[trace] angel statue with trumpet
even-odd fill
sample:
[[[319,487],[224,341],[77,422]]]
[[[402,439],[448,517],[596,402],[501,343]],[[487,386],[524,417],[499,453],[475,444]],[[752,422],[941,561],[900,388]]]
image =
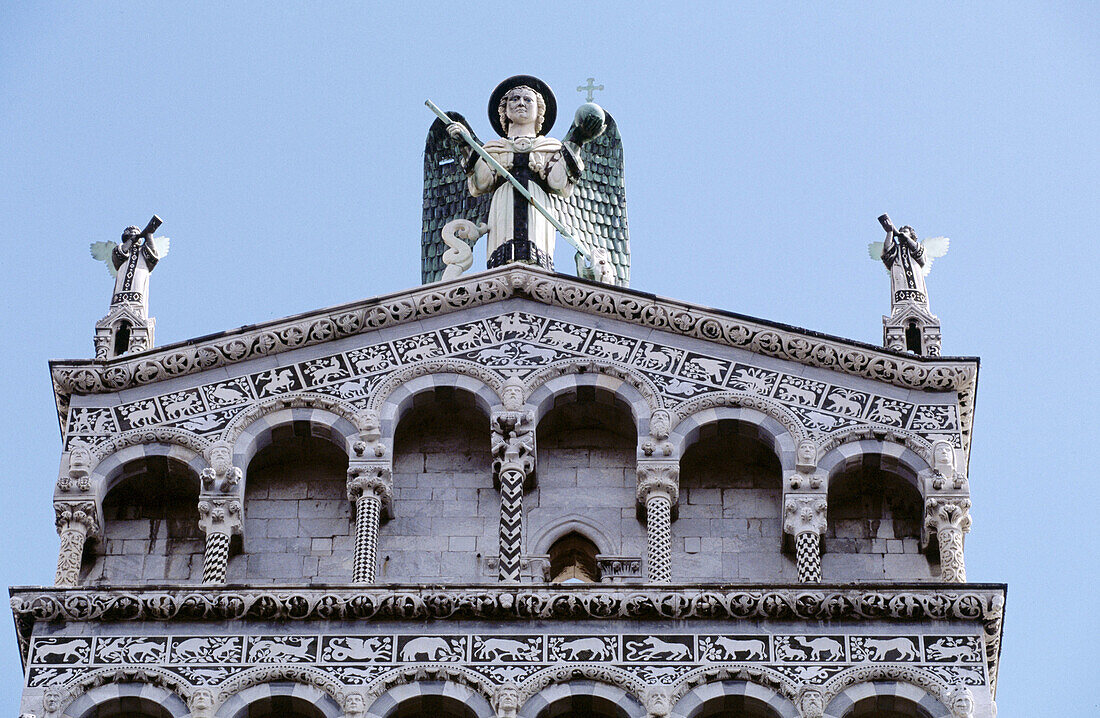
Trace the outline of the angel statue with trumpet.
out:
[[[519,261],[554,270],[553,257],[557,233],[575,248],[579,276],[626,287],[629,280],[629,253],[621,143],[616,124],[609,114],[593,102],[581,105],[563,141],[547,136],[557,116],[556,100],[552,91],[542,80],[523,74],[503,80],[491,94],[488,111],[490,124],[500,137],[482,144],[464,117],[456,112],[445,113],[428,100],[427,104],[439,118],[429,130],[425,151],[424,234],[422,238],[422,274],[424,283],[455,278],[473,265],[472,248],[480,237],[487,234],[487,268]]]
[[[900,230],[895,228],[888,215],[884,214],[877,219],[887,234],[884,241],[869,243],[868,248],[871,259],[882,262],[889,271],[891,279],[891,316],[883,317],[884,329],[884,343],[889,349],[908,350],[920,355],[937,356],[940,351],[940,320],[930,311],[925,279],[930,271],[933,260],[946,255],[950,241],[944,237],[937,237],[919,242],[914,228],[904,225]]]
[[[152,346],[154,320],[148,316],[148,293],[149,275],[160,260],[169,252],[169,241],[167,237],[154,237],[153,233],[161,226],[162,220],[155,214],[143,230],[131,225],[123,231],[120,243],[103,241],[90,244],[92,258],[104,262],[115,283],[108,315],[97,323],[95,342],[97,359],[105,359],[130,352],[146,350]]]

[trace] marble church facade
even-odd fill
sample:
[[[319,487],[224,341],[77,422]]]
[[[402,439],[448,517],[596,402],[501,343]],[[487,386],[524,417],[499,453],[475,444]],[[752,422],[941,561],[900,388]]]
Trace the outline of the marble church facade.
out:
[[[400,718],[432,711],[446,716],[551,718],[572,712],[629,718],[920,716],[962,718],[993,716],[1005,586],[965,582],[964,537],[970,528],[968,463],[978,368],[977,359],[913,355],[514,264],[438,284],[106,360],[58,361],[50,364],[64,442],[54,500],[60,547],[55,587],[13,587],[11,600],[24,664],[22,712],[41,717],[131,715],[244,718],[276,715]]]

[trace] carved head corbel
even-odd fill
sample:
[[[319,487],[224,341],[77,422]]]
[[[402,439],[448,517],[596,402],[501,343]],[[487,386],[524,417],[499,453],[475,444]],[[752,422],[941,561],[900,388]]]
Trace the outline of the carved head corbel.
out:
[[[492,706],[496,713],[497,718],[515,718],[518,710],[520,701],[519,686],[513,682],[505,682],[496,688],[492,697]]]
[[[663,718],[669,714],[671,704],[668,687],[662,684],[653,683],[646,686],[643,695],[644,704],[649,718]]]

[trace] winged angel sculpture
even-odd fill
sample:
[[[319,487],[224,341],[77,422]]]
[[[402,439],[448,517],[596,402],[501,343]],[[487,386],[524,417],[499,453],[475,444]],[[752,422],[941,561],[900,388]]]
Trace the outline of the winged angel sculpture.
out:
[[[148,307],[148,278],[154,267],[169,252],[169,239],[165,237],[152,237],[153,232],[163,223],[155,214],[143,231],[136,226],[129,226],[122,232],[121,243],[107,242],[95,242],[90,245],[92,257],[105,263],[109,272],[116,280],[111,305],[123,303],[138,304],[147,312]]]
[[[889,271],[891,276],[892,306],[909,301],[928,307],[928,300],[925,278],[929,273],[934,259],[944,256],[949,249],[949,238],[938,236],[919,243],[915,230],[909,226],[903,226],[900,230],[895,229],[888,215],[879,216],[879,221],[888,234],[883,242],[873,242],[868,245],[869,255],[873,261],[882,261]]]
[[[487,268],[513,262],[524,262],[553,269],[553,256],[557,232],[575,246],[578,276],[627,287],[629,282],[629,247],[621,138],[613,117],[594,103],[582,104],[562,141],[547,136],[556,118],[556,100],[550,88],[536,77],[521,75],[507,78],[491,93],[488,110],[489,122],[500,138],[482,144],[465,118],[457,112],[443,113],[428,102],[439,117],[429,129],[425,148],[422,253],[422,281],[428,283],[456,277],[473,265],[473,248],[480,237],[487,234]]]

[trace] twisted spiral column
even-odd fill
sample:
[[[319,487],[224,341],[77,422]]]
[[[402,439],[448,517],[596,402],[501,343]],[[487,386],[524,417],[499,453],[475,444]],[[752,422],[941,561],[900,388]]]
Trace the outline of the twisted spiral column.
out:
[[[55,524],[61,540],[55,577],[55,585],[59,587],[75,587],[78,582],[82,556],[86,540],[98,534],[99,529],[95,504],[91,501],[74,503],[55,503]]]
[[[499,472],[500,484],[499,559],[498,579],[502,582],[519,582],[521,575],[522,521],[523,511],[522,507],[523,487],[525,476],[522,466],[512,463],[506,463]]]
[[[671,566],[671,533],[672,507],[678,496],[679,462],[639,462],[637,497],[638,502],[644,505],[647,529],[647,576],[649,581],[655,583],[669,583],[672,577]]]
[[[348,470],[348,497],[355,505],[356,519],[352,574],[353,583],[374,583],[376,579],[377,547],[380,522],[384,504],[392,495],[392,473],[389,465],[353,464]]]

